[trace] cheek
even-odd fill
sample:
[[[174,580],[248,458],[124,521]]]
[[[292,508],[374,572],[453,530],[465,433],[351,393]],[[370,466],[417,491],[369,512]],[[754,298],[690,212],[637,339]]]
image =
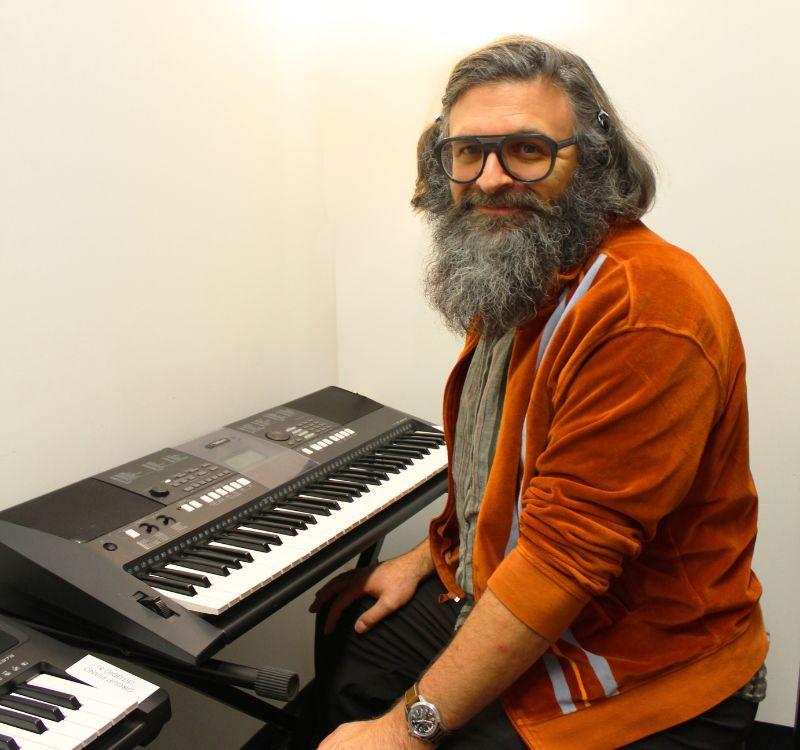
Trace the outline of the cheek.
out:
[[[471,187],[470,185],[454,183],[455,182],[450,182],[450,191],[454,201],[456,203],[460,202],[461,197],[468,188]]]
[[[567,188],[574,170],[574,165],[569,164],[555,170],[548,179],[540,183],[534,183],[527,186],[540,197],[547,200],[559,197]]]
[[[559,183],[547,179],[544,183],[536,183],[526,186],[526,189],[534,193],[540,200],[549,201],[559,196],[563,192]]]

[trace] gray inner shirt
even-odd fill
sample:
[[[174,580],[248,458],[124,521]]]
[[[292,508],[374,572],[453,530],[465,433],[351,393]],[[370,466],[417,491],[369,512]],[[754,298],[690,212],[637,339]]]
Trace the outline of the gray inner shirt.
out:
[[[481,337],[472,358],[462,391],[457,422],[452,466],[460,544],[456,581],[467,597],[456,624],[457,630],[473,606],[473,585],[472,572],[473,550],[477,519],[493,460],[502,413],[508,367],[514,339],[514,329],[499,338],[491,340]]]

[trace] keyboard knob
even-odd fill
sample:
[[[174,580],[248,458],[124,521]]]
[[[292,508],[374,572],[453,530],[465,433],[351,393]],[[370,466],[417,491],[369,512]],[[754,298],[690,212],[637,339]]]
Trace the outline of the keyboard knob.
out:
[[[150,534],[158,531],[158,526],[151,523],[142,523],[138,528],[142,529],[145,533]]]
[[[164,526],[168,526],[175,523],[175,519],[169,516],[165,515],[160,515],[156,517],[162,524]]]
[[[149,494],[153,497],[157,498],[161,498],[165,497],[169,495],[169,490],[159,487],[155,487],[148,490]]]
[[[288,432],[280,430],[276,430],[274,431],[270,431],[266,433],[266,437],[271,440],[276,441],[286,441],[291,438],[291,434]]]

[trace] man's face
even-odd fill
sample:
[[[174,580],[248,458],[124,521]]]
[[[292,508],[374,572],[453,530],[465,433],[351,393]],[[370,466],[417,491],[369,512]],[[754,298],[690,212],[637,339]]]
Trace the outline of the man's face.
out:
[[[457,100],[450,113],[450,136],[471,135],[480,136],[538,132],[560,141],[573,136],[572,112],[566,95],[552,84],[539,80],[522,82],[501,82],[476,86],[468,90]],[[523,183],[515,180],[504,171],[494,152],[488,155],[483,173],[473,184],[450,183],[451,194],[457,204],[465,193],[476,190],[487,195],[509,192],[514,193],[534,192],[541,199],[548,201],[561,195],[567,187],[578,162],[577,146],[568,146],[558,151],[553,171],[545,180],[533,183]],[[523,207],[496,207],[477,204],[475,209],[488,216],[503,216],[523,211]]]
[[[601,186],[589,179],[588,173],[579,166],[577,146],[571,145],[558,151],[552,172],[542,181],[531,183],[518,182],[504,171],[494,153],[489,153],[482,175],[471,184],[444,183],[438,173],[436,209],[428,212],[432,230],[433,251],[425,276],[426,297],[454,331],[466,331],[476,322],[486,334],[497,335],[532,318],[543,304],[551,299],[560,272],[577,266],[608,230]],[[560,142],[574,136],[571,107],[565,94],[551,84],[538,81],[500,82],[473,87],[462,94],[450,111],[449,136],[493,136],[537,132]]]

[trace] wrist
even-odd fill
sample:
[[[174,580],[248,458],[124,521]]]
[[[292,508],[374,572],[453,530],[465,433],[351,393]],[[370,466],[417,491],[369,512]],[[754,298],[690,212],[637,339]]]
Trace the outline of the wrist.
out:
[[[404,693],[403,705],[408,734],[428,746],[437,746],[451,734],[443,721],[438,707],[420,693],[419,683],[415,683]]]
[[[387,732],[387,735],[395,740],[392,747],[399,747],[418,748],[422,750],[431,746],[411,736],[408,731],[408,725],[405,714],[405,709],[403,700],[399,700],[381,719]]]
[[[415,556],[415,572],[419,580],[426,578],[434,572],[434,566],[430,551],[430,546],[427,539],[414,550]]]

